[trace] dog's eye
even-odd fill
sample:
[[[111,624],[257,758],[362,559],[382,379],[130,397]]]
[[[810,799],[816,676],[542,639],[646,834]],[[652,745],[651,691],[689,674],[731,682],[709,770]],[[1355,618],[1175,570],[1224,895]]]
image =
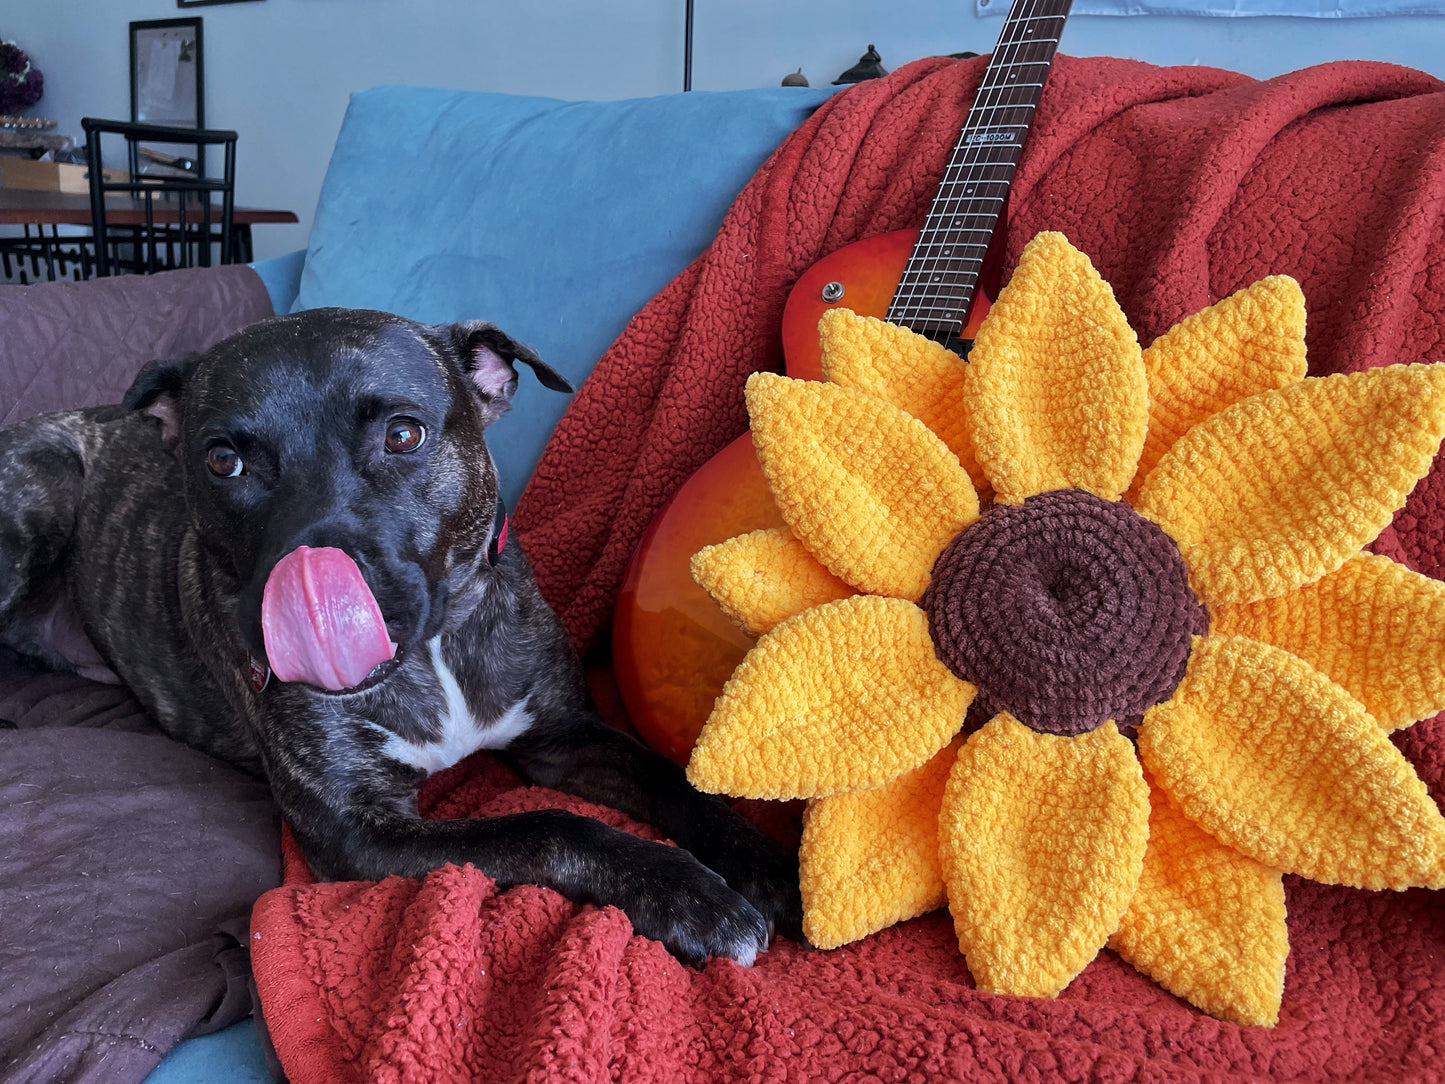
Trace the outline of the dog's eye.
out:
[[[423,426],[414,419],[402,417],[393,419],[388,424],[385,441],[386,450],[390,453],[405,453],[415,451],[424,443],[426,434]]]
[[[234,448],[225,444],[218,444],[211,447],[206,453],[206,464],[211,473],[217,477],[228,478],[238,477],[243,473],[244,463],[240,456]]]

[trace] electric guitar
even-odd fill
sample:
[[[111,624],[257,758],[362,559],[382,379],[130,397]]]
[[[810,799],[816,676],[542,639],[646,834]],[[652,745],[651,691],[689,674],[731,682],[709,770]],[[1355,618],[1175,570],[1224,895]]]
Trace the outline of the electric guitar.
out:
[[[837,250],[810,268],[794,285],[785,307],[781,333],[788,376],[823,380],[817,326],[824,311],[839,306],[905,326],[965,356],[990,301],[980,285],[997,265],[999,226],[1013,175],[1072,0],[1014,0],[922,228],[875,236]],[[734,626],[690,576],[690,559],[700,548],[757,528],[783,525],[754,454],[750,435],[744,434],[702,466],[657,514],[640,543],[625,578],[613,619],[613,664],[623,701],[640,735],[657,751],[685,763],[719,691],[754,641]]]

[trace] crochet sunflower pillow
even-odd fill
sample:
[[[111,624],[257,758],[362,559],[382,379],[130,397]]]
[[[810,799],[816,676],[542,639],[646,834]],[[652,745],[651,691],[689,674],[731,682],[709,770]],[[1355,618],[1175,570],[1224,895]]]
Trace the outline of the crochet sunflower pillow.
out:
[[[1445,820],[1388,733],[1445,708],[1445,585],[1365,551],[1428,469],[1445,432],[1445,365],[1393,365],[1344,376],[1305,378],[1304,299],[1293,279],[1271,276],[1186,319],[1142,351],[1108,285],[1061,234],[1035,237],[978,333],[968,364],[911,331],[835,309],[820,324],[827,383],[755,374],[745,392],[756,453],[788,527],[734,537],[693,557],[693,576],[757,643],[729,680],[695,746],[687,774],[701,790],[755,798],[808,799],[799,858],[807,937],[832,948],[948,903],[968,967],[981,990],[1053,998],[1107,945],[1176,995],[1217,1017],[1258,1026],[1277,1022],[1288,946],[1282,873],[1368,889],[1445,886]]]

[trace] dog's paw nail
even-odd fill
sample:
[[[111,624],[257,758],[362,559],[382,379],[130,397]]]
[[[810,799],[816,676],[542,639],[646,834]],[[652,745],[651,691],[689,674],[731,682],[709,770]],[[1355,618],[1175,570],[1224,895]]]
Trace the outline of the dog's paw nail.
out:
[[[746,967],[750,967],[755,963],[757,955],[757,950],[750,950],[739,953],[732,957],[739,965]]]

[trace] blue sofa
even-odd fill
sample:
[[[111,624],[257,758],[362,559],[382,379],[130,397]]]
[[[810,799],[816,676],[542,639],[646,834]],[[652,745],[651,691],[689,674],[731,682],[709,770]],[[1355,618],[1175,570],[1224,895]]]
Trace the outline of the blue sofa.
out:
[[[477,317],[489,319],[530,344],[576,386],[641,306],[707,246],[736,193],[783,138],[831,93],[805,88],[686,94],[608,102],[569,102],[552,99],[393,86],[353,94],[330,161],[306,250],[255,263],[277,313],[327,306],[377,308],[431,323]],[[229,1084],[270,1079],[258,1030],[248,1021],[178,1044],[148,1079],[150,1084]],[[499,464],[505,500],[514,504],[568,399],[525,386],[510,413],[489,430],[488,443]]]
[[[333,305],[381,309],[426,322],[485,317],[527,342],[577,385],[637,310],[708,245],[733,197],[777,144],[829,95],[809,88],[683,94],[608,102],[586,102],[405,87],[381,87],[353,95],[331,158],[306,250],[256,264],[278,313]],[[489,434],[509,504],[514,502],[567,400],[557,396],[524,393]]]

